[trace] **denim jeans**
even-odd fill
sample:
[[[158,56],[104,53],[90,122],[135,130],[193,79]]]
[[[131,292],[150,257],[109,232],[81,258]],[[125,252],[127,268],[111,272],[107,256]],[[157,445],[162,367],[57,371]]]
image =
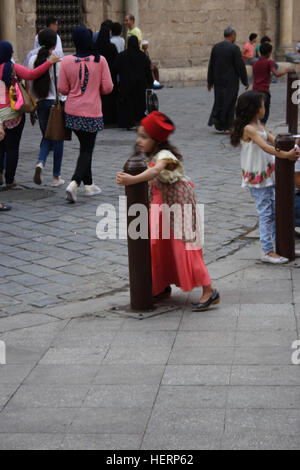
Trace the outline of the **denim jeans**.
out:
[[[54,100],[43,100],[38,103],[38,114],[40,127],[43,137],[40,148],[40,152],[38,162],[45,165],[49,154],[52,149],[54,150],[53,175],[55,177],[59,177],[61,173],[62,159],[63,159],[64,143],[63,141],[52,141],[45,138],[45,135],[50,113],[51,108],[54,103]]]
[[[250,188],[250,191],[254,199],[256,204],[256,208],[259,216],[260,238],[262,249],[264,253],[268,253],[273,252],[276,244],[276,227],[275,204],[275,186],[263,188]]]
[[[295,225],[296,227],[300,227],[300,194],[299,194],[295,196]]]

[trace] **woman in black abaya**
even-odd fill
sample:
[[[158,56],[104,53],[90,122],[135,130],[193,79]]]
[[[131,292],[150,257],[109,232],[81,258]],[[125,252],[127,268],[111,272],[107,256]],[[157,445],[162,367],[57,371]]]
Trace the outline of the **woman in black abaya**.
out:
[[[146,88],[153,88],[153,79],[150,61],[143,51],[140,50],[137,36],[131,36],[128,42],[128,49],[119,55],[116,60],[114,66],[114,71],[118,74],[120,79],[119,88],[119,127],[130,129],[132,128],[145,117],[146,105]]]

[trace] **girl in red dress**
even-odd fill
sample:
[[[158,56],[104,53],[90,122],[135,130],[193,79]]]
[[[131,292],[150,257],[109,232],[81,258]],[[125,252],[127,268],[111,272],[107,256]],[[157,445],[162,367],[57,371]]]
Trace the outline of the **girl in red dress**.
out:
[[[164,297],[171,294],[171,285],[175,285],[186,292],[198,287],[203,287],[203,294],[198,304],[193,306],[193,311],[203,311],[220,302],[220,295],[212,286],[211,280],[203,259],[201,222],[193,186],[185,175],[181,162],[182,157],[178,152],[168,141],[169,136],[174,132],[175,126],[169,118],[160,112],[155,111],[142,120],[138,133],[137,143],[139,151],[145,154],[148,160],[148,170],[136,176],[123,173],[117,174],[117,182],[121,187],[150,181],[151,204],[150,209],[151,243],[153,293],[154,297]]]

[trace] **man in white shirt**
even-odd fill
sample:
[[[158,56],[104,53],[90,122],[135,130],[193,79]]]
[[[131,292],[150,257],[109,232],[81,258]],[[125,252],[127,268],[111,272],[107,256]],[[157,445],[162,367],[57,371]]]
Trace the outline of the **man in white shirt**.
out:
[[[53,17],[47,19],[46,26],[47,28],[51,29],[57,33],[58,29],[58,19]],[[57,34],[57,44],[53,54],[57,55],[62,58],[64,57],[62,42],[60,36]],[[40,47],[38,40],[38,35],[36,35],[34,45],[34,49],[32,50],[38,50]]]

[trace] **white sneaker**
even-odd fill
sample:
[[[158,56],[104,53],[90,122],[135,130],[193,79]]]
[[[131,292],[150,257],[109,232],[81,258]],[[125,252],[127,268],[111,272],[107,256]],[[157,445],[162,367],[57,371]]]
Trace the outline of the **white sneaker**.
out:
[[[43,163],[38,163],[35,170],[34,179],[33,179],[35,184],[37,185],[41,185],[42,183],[42,174],[44,167]]]
[[[89,197],[95,196],[101,194],[102,192],[101,188],[100,188],[94,184],[90,185],[86,185],[85,188],[85,195]]]
[[[280,265],[289,263],[289,259],[283,257],[275,258],[267,254],[263,254],[261,258],[261,260],[262,262],[276,265]]]
[[[76,182],[77,181],[72,181],[69,185],[66,190],[66,197],[67,201],[71,203],[75,203],[77,202],[77,198],[78,186]]]
[[[54,187],[59,187],[64,185],[65,184],[65,180],[64,180],[59,177],[58,179],[54,178],[56,179],[53,179],[51,186]]]

